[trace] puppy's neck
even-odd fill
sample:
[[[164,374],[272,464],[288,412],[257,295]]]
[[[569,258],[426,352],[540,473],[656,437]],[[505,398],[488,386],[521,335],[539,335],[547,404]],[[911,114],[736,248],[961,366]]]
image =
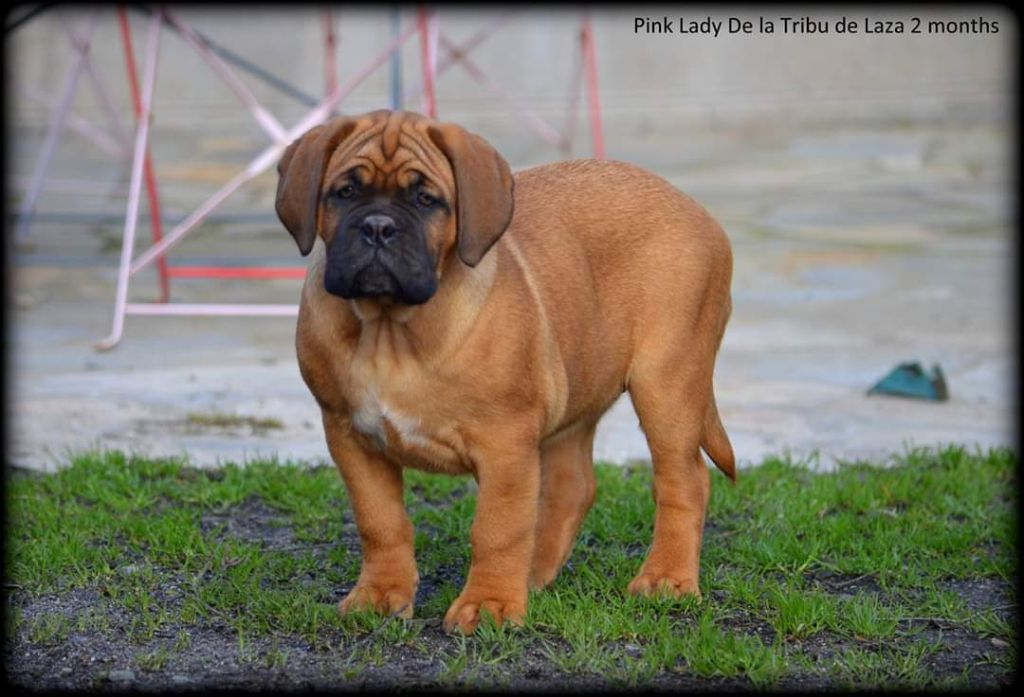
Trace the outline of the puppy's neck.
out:
[[[389,321],[404,325],[415,313],[418,306],[406,305],[396,303],[388,298],[357,298],[349,301],[350,307],[357,318],[363,323],[385,321]]]
[[[485,303],[495,280],[497,265],[497,250],[491,250],[476,267],[469,268],[454,255],[444,263],[437,294],[422,305],[405,305],[386,299],[357,299],[349,301],[350,308],[362,325],[362,330],[377,333],[382,322],[390,325],[389,330],[405,335],[424,357],[428,356],[439,358],[460,345],[473,326]]]

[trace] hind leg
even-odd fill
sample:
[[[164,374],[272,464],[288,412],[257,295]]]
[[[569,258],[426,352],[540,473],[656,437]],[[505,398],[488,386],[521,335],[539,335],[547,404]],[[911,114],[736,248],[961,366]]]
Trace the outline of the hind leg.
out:
[[[542,480],[534,550],[529,583],[532,588],[543,588],[555,579],[568,557],[583,520],[593,502],[596,489],[593,470],[592,452],[596,424],[585,424],[576,431],[566,435],[544,448],[541,454]]]
[[[653,496],[656,507],[652,546],[639,572],[629,585],[629,593],[646,595],[667,593],[678,597],[687,594],[700,595],[698,584],[699,561],[705,513],[710,491],[710,476],[699,449],[711,392],[712,351],[711,360],[699,361],[693,353],[682,360],[678,356],[664,356],[636,366],[629,390],[652,454],[653,468]]]

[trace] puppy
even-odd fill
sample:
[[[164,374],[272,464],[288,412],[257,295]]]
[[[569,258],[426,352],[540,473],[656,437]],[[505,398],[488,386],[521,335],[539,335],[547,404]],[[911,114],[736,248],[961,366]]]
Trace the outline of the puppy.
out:
[[[472,632],[485,611],[498,622],[522,620],[529,590],[550,584],[562,567],[595,494],[591,449],[598,420],[623,391],[629,392],[652,452],[656,509],[652,546],[628,590],[633,593],[698,594],[699,553],[710,483],[701,448],[724,473],[734,479],[734,454],[717,412],[712,386],[714,362],[730,311],[731,249],[725,233],[703,208],[655,175],[622,162],[586,160],[559,162],[512,174],[507,163],[485,140],[461,128],[406,112],[380,111],[337,119],[313,129],[288,147],[280,162],[276,210],[304,256],[312,253],[298,316],[296,346],[302,376],[320,406],[329,449],[347,487],[362,542],[362,568],[355,586],[339,605],[342,613],[361,608],[411,616],[418,579],[410,521],[403,505],[403,468],[474,476],[480,491],[471,532],[471,564],[465,586],[444,617],[445,628]]]

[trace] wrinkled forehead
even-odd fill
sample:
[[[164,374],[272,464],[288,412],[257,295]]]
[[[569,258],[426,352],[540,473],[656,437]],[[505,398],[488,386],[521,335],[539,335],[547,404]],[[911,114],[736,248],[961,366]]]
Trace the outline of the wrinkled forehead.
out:
[[[426,132],[431,122],[417,115],[400,112],[393,112],[382,118],[366,117],[365,124],[359,123],[354,133],[337,148],[329,160],[326,178],[334,181],[354,175],[363,183],[382,190],[404,189],[415,183],[431,185],[450,197],[453,178],[450,163]]]

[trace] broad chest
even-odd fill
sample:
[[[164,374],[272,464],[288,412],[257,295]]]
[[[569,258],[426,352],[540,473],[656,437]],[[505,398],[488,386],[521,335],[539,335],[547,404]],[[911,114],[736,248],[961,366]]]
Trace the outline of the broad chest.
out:
[[[467,414],[463,413],[465,401],[452,396],[459,391],[451,376],[441,376],[394,345],[371,345],[366,342],[346,341],[336,334],[327,337],[320,332],[300,333],[298,345],[300,365],[307,384],[322,406],[347,418],[356,438],[365,449],[382,454],[401,466],[437,472],[462,473],[469,471],[469,461],[462,435]]]
[[[353,363],[352,370],[343,378],[345,399],[352,428],[366,447],[381,453],[402,466],[432,471],[465,472],[469,466],[459,424],[464,416],[446,400],[446,390],[430,376],[410,374],[404,371],[381,377],[376,371],[368,371]]]

